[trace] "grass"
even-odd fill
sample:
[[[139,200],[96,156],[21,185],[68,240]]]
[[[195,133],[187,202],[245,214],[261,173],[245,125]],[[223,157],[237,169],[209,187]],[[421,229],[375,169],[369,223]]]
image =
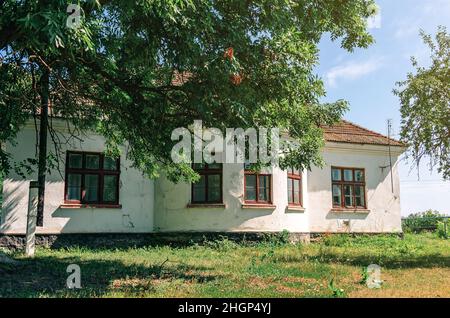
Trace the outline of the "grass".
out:
[[[394,236],[369,236],[351,237],[335,235],[324,238],[321,242],[307,245],[295,245],[285,244],[274,240],[252,245],[239,245],[225,239],[186,247],[157,246],[140,248],[94,250],[80,247],[53,250],[39,247],[35,259],[26,259],[21,254],[9,252],[10,256],[19,261],[19,265],[13,266],[0,263],[0,297],[450,297],[450,241],[438,238],[434,233],[422,234],[407,234],[403,240]],[[369,289],[363,282],[367,274],[363,269],[373,263],[380,265],[383,284],[380,289]],[[68,264],[78,264],[81,269],[81,290],[66,289],[67,268]]]

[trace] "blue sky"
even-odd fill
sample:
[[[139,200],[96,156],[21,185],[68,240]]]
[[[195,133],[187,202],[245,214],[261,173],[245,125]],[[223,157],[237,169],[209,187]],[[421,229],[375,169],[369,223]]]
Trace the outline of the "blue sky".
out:
[[[376,0],[380,8],[378,17],[372,21],[370,31],[376,41],[369,49],[358,49],[351,53],[341,49],[339,42],[331,42],[328,38],[324,38],[320,45],[320,64],[316,71],[323,78],[326,86],[327,94],[323,101],[333,101],[339,99],[344,99],[350,102],[350,109],[344,117],[349,120],[386,135],[387,128],[386,119],[392,119],[394,137],[398,137],[400,126],[399,100],[392,92],[396,82],[405,79],[407,72],[413,71],[410,60],[410,56],[415,56],[421,65],[428,65],[430,53],[427,47],[423,43],[419,35],[419,30],[423,29],[426,33],[435,34],[439,25],[446,26],[450,33],[450,0]],[[401,185],[401,195],[402,215],[425,210],[429,208],[436,209],[450,214],[450,182],[444,182],[439,174],[435,171],[430,173],[426,162],[422,163],[420,169],[420,180],[416,169],[411,170],[411,163],[402,158],[399,164],[399,170]]]

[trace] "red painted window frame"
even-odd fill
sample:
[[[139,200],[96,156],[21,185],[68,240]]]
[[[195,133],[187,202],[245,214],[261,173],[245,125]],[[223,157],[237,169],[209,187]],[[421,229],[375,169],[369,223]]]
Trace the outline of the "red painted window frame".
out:
[[[289,168],[287,172],[287,174],[288,182],[292,182],[292,198],[294,198],[294,181],[298,179],[299,185],[299,203],[289,202],[289,193],[288,194],[288,206],[301,207],[303,206],[302,197],[303,197],[302,180],[302,174],[300,170],[298,174],[294,173],[294,169],[293,168]],[[287,186],[287,191],[289,192],[289,188]]]
[[[366,184],[366,173],[364,168],[343,167],[331,166],[331,176],[332,186],[331,190],[332,198],[332,202],[333,208],[342,209],[359,209],[357,208],[367,209],[367,205]],[[353,190],[353,201],[354,205],[350,206],[345,205],[345,195],[344,186],[347,185],[352,186]],[[333,201],[333,185],[339,185],[341,188],[341,205],[335,205]],[[363,191],[362,195],[364,200],[364,206],[356,206],[356,197],[355,186],[363,186]],[[352,170],[352,181],[344,181],[344,170]],[[355,170],[359,170],[363,172],[363,181],[355,181]],[[333,180],[333,170],[340,170],[341,179],[338,181]]]
[[[272,204],[272,184],[273,186],[272,179],[272,174],[264,173],[259,173],[252,171],[248,170],[244,170],[244,202],[250,204]],[[256,200],[247,200],[246,183],[246,179],[247,175],[255,175],[256,177]],[[259,177],[262,176],[268,176],[269,178],[269,196],[268,200],[259,200]]]
[[[68,151],[66,153],[64,192],[64,204],[84,204],[94,206],[115,206],[119,204],[120,200],[119,195],[120,173],[120,158],[116,158],[116,164],[117,170],[104,170],[103,167],[105,155],[99,152]],[[98,194],[98,201],[84,201],[85,189],[85,175],[99,175]],[[68,174],[81,174],[81,179],[80,196],[81,200],[67,200],[68,190]],[[104,176],[107,176],[112,175],[116,176],[116,201],[103,201]],[[99,165],[99,169],[92,169],[86,168],[86,155],[98,155],[100,160]],[[73,168],[69,167],[69,156],[72,154],[77,154],[82,155],[82,168]]]
[[[223,164],[220,164],[220,168],[209,168],[209,165],[205,163],[203,168],[195,168],[194,164],[193,163],[192,167],[200,176],[204,175],[205,177],[205,200],[203,201],[195,201],[194,198],[194,183],[191,183],[191,203],[194,204],[219,204],[223,203]],[[208,175],[220,175],[220,196],[219,200],[212,201],[208,201]]]

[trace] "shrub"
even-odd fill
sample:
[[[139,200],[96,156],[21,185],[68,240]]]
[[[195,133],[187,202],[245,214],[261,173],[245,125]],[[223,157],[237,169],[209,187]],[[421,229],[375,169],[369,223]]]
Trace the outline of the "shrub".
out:
[[[342,298],[346,297],[346,295],[345,291],[341,288],[336,287],[334,283],[334,279],[331,279],[331,280],[328,285],[328,289],[332,292],[332,297],[337,298]]]
[[[288,230],[283,230],[282,232],[278,233],[268,233],[265,235],[264,240],[265,244],[273,246],[277,246],[287,244],[289,243],[289,239],[290,235]]]
[[[413,232],[419,232],[425,230],[431,231],[436,229],[439,221],[441,217],[446,216],[435,210],[430,209],[425,211],[411,214],[405,219],[403,221],[403,230],[408,233]]]
[[[352,238],[347,234],[332,234],[330,235],[325,235],[323,238],[323,242],[325,246],[343,247],[352,244]]]
[[[440,221],[437,223],[437,227],[436,232],[439,238],[448,238],[449,236],[448,231],[449,233],[449,228],[450,224],[449,224],[448,220],[443,220],[445,221]]]
[[[284,229],[281,233],[278,234],[278,239],[280,243],[285,244],[289,243],[289,239],[290,235],[288,230]]]
[[[224,236],[220,236],[219,239],[218,239],[211,241],[205,240],[203,245],[220,251],[226,251],[234,249],[238,247],[240,245],[235,242],[231,240]]]
[[[360,284],[364,284],[363,285],[367,284],[367,282],[369,278],[369,274],[367,270],[367,267],[363,266],[362,269],[361,273],[361,277]]]

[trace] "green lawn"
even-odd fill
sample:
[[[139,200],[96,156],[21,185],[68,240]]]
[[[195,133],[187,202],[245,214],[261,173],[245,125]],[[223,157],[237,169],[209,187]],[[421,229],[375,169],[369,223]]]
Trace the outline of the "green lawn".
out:
[[[407,234],[403,240],[393,236],[364,236],[353,238],[342,236],[330,236],[317,243],[306,245],[283,244],[275,240],[252,245],[238,245],[227,240],[218,241],[178,248],[166,246],[109,250],[74,248],[56,250],[39,248],[35,259],[26,259],[18,253],[10,253],[13,258],[19,261],[18,265],[0,264],[0,296],[5,297],[331,297],[335,296],[354,297],[450,297],[450,240],[441,239],[432,234]],[[374,262],[382,267],[381,278],[383,282],[381,289],[369,289],[365,284],[361,283],[363,268]],[[70,290],[65,287],[67,275],[66,268],[71,263],[80,265],[82,290]],[[332,279],[334,289],[328,286]]]

